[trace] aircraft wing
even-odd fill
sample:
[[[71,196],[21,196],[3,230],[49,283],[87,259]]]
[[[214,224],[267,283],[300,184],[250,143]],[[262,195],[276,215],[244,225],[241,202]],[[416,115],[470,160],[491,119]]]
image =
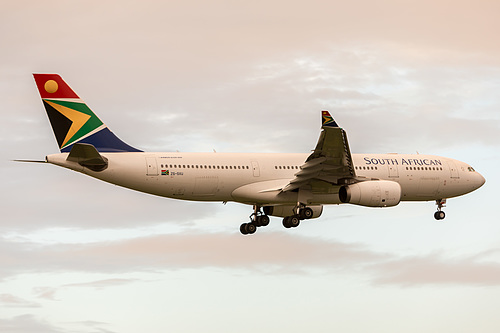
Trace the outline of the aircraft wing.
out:
[[[331,193],[332,185],[338,185],[343,184],[347,181],[356,177],[346,133],[343,129],[339,127],[328,111],[322,111],[322,131],[315,149],[300,168],[301,170],[295,174],[295,178],[288,183],[282,190],[282,192],[292,191],[298,189],[312,191],[316,193]]]

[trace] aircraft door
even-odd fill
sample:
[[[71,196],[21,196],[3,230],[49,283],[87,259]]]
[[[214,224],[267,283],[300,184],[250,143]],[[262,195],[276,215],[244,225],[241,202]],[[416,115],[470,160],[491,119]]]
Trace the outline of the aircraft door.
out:
[[[397,165],[388,165],[388,176],[391,178],[398,178],[399,176],[399,174],[398,170]]]
[[[450,170],[450,177],[453,178],[460,178],[458,172],[457,166],[456,166],[455,162],[451,161],[448,161],[448,165]]]
[[[254,177],[259,177],[260,175],[260,170],[259,165],[257,161],[251,161],[253,173]]]
[[[157,162],[155,157],[146,157],[147,172],[146,175],[149,176],[158,176],[158,169]]]

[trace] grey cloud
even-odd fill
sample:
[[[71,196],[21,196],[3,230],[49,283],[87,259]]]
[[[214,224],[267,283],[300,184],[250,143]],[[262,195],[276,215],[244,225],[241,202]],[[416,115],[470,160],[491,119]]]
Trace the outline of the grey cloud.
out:
[[[34,287],[33,292],[36,298],[48,300],[53,301],[57,301],[56,295],[61,289],[70,288],[89,288],[102,289],[111,287],[120,286],[127,284],[133,283],[139,281],[138,279],[111,278],[110,278],[106,279],[88,282],[66,284],[56,287],[50,287],[44,286]],[[2,295],[0,295],[0,303],[2,300]],[[83,269],[76,269],[81,271]]]
[[[230,63],[231,70],[215,70],[198,73],[191,70],[177,77],[170,77],[160,72],[144,73],[134,76],[128,72],[126,81],[119,76],[105,77],[102,85],[111,88],[105,89],[95,85],[95,78],[88,75],[65,76],[77,91],[83,90],[89,104],[121,138],[135,146],[148,150],[210,151],[214,148],[220,151],[282,151],[307,152],[314,146],[319,128],[319,111],[328,108],[350,133],[355,131],[366,134],[362,138],[372,138],[382,131],[384,135],[381,139],[392,143],[401,132],[413,131],[411,136],[398,137],[398,146],[392,147],[383,142],[369,146],[365,143],[352,151],[372,151],[375,147],[404,152],[408,143],[419,142],[419,151],[435,145],[436,140],[443,140],[439,146],[468,143],[468,136],[460,135],[461,126],[455,128],[454,119],[470,119],[486,124],[473,139],[486,144],[498,144],[490,135],[500,127],[496,111],[500,106],[500,102],[493,92],[498,90],[498,68],[483,66],[481,57],[467,65],[441,64],[428,59],[423,61],[416,55],[401,54],[394,46],[323,47],[320,54],[301,56],[300,52],[284,52],[250,60]],[[56,147],[41,105],[34,102],[29,116],[41,120],[26,127],[13,124],[5,128],[5,144],[23,148],[17,150],[42,154]],[[23,142],[15,142],[13,128],[24,137]],[[386,127],[400,121],[408,126],[398,131],[399,126]],[[30,79],[33,99],[38,101],[38,96]],[[43,141],[44,145],[37,152],[33,143]],[[26,96],[17,96],[16,103],[21,105]],[[450,133],[458,137],[459,141],[449,141]]]
[[[482,253],[470,257],[453,258],[437,253],[425,255],[401,256],[390,253],[372,251],[361,244],[344,243],[338,241],[305,237],[273,232],[246,238],[238,234],[185,232],[177,234],[167,234],[117,241],[86,244],[57,244],[44,246],[22,243],[10,244],[4,243],[3,248],[11,248],[11,256],[17,258],[16,262],[7,259],[11,257],[0,257],[0,264],[4,267],[1,278],[24,273],[75,271],[95,272],[109,274],[119,274],[133,272],[156,272],[189,268],[217,267],[228,269],[256,270],[262,273],[285,274],[307,274],[312,270],[319,269],[325,272],[364,274],[375,284],[414,286],[418,285],[451,284],[474,285],[500,285],[500,264]],[[101,288],[135,282],[133,279],[111,278],[92,282],[65,285],[60,287],[88,287]]]
[[[359,245],[327,241],[274,233],[267,234],[248,240],[237,234],[218,233],[206,234],[192,232],[178,234],[169,234],[117,241],[86,244],[65,244],[43,245],[26,242],[21,243],[4,241],[0,243],[2,249],[0,263],[4,268],[1,273],[2,278],[23,273],[32,273],[52,271],[82,271],[106,273],[119,273],[135,271],[154,271],[199,267],[223,267],[270,271],[281,268],[302,270],[307,267],[324,267],[335,270],[346,265],[369,262],[384,255],[373,253]],[[111,279],[108,283],[117,282]]]
[[[63,330],[49,323],[30,314],[26,314],[18,316],[11,318],[0,318],[0,331],[4,332],[15,333],[25,333],[29,332],[46,333],[59,333],[63,332]]]
[[[153,196],[110,185],[70,171],[48,165],[9,162],[8,166],[0,176],[0,180],[4,183],[2,205],[10,208],[3,210],[2,218],[2,227],[4,231],[15,231],[43,229],[52,227],[74,228],[76,233],[81,229],[141,227],[167,222],[173,225],[181,225],[186,226],[193,225],[197,220],[214,215],[217,210],[224,207],[219,203],[204,204],[181,201]],[[11,177],[9,170],[23,177]],[[189,210],[191,214],[184,214]]]
[[[0,294],[0,306],[12,308],[36,308],[40,307],[40,304],[26,300],[11,294],[3,293],[5,294]]]
[[[64,323],[65,328],[59,327],[47,321],[30,314],[25,314],[10,318],[0,318],[0,331],[8,333],[30,333],[34,332],[41,333],[53,333],[84,332],[107,333],[112,333],[116,332],[107,329],[108,324],[103,322],[93,321],[90,320],[78,322],[68,322]]]
[[[95,288],[99,289],[108,287],[119,286],[126,284],[133,283],[139,281],[136,279],[111,278],[113,279],[108,279],[100,280],[89,282],[80,283],[66,284],[61,287],[86,287]]]
[[[112,331],[105,328],[103,328],[110,325],[107,323],[96,321],[86,320],[88,321],[76,322],[71,324],[76,324],[84,327],[88,329],[92,329],[94,333],[116,333],[116,331]]]
[[[52,301],[56,300],[55,296],[57,291],[57,288],[49,287],[34,287],[33,290],[33,294],[35,294],[35,297]]]
[[[374,269],[379,272],[379,276],[373,280],[373,284],[378,284],[407,286],[432,285],[467,285],[496,286],[500,286],[500,262],[494,261],[478,261],[475,256],[462,258],[458,259],[454,258],[446,258],[445,256],[436,254],[418,257],[414,256],[391,260],[385,263],[375,265]]]

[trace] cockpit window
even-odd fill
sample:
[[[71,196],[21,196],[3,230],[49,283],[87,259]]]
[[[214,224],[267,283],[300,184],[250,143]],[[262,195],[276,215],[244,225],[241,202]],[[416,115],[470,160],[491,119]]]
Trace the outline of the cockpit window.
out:
[[[468,171],[471,172],[475,172],[474,168],[470,167],[468,167]]]

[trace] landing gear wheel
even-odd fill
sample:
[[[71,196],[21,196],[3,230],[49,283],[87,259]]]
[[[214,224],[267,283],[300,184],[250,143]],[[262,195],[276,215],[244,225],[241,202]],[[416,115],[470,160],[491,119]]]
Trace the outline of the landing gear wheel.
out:
[[[301,220],[308,219],[312,218],[312,217],[314,213],[312,209],[308,207],[307,207],[300,210],[300,218]]]
[[[445,217],[445,212],[443,211],[436,211],[434,214],[434,218],[437,220],[443,220]]]
[[[293,228],[297,227],[300,223],[300,221],[299,217],[294,215],[295,216],[288,216],[283,219],[283,226],[286,228]]]
[[[251,223],[243,223],[240,227],[240,232],[244,235],[251,234],[255,233],[257,228],[255,224]]]
[[[258,216],[256,221],[256,225],[260,227],[261,226],[267,226],[269,224],[270,220],[268,216],[266,215],[260,215],[262,216]]]
[[[247,223],[243,223],[242,225],[241,223],[240,230],[241,234],[246,235],[248,234],[246,227]]]
[[[253,223],[247,223],[246,226],[246,232],[247,230],[248,234],[252,234],[256,232],[257,228],[255,224]]]
[[[291,216],[289,220],[289,222],[290,226],[294,228],[298,226],[300,224],[300,220],[298,216]]]
[[[291,228],[290,221],[289,223],[290,217],[288,216],[284,218],[282,223],[285,228]]]

